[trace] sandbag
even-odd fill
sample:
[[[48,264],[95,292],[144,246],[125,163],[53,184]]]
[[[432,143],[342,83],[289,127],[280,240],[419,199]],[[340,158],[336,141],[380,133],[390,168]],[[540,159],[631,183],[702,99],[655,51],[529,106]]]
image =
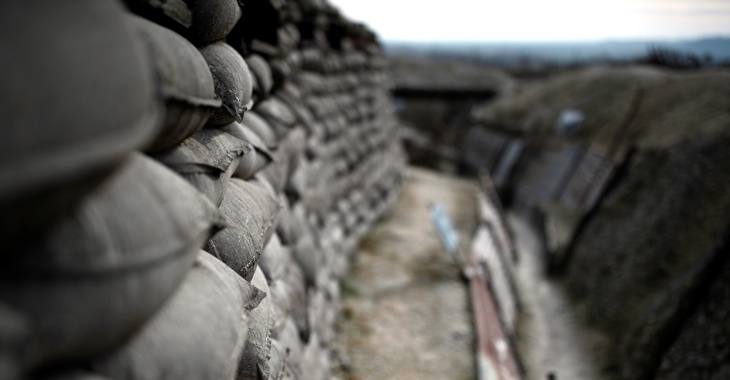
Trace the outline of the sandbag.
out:
[[[274,130],[265,120],[254,111],[245,113],[242,124],[250,129],[266,143],[269,149],[277,149],[279,139]]]
[[[270,353],[270,358],[268,362],[269,367],[270,371],[268,379],[275,380],[279,380],[283,379],[285,373],[288,360],[289,350],[280,343],[272,339]]]
[[[140,154],[134,154],[114,176],[88,197],[72,215],[62,221],[47,235],[28,242],[22,247],[9,251],[0,267],[0,299],[28,319],[33,327],[28,345],[23,349],[25,368],[34,368],[63,361],[83,360],[112,348],[126,339],[157,311],[177,287],[187,272],[197,252],[221,221],[217,208],[183,179],[160,164]]]
[[[292,303],[295,292],[286,282],[280,279],[269,281],[269,296],[271,301],[273,313],[272,333],[275,333],[283,327],[284,322],[288,319],[291,314],[292,308]]]
[[[317,95],[322,94],[325,90],[325,77],[319,74],[306,71],[302,71],[304,72],[299,73],[292,79],[294,83],[298,84],[302,91],[308,94]],[[308,53],[302,55],[304,58]]]
[[[283,152],[276,151],[274,154],[274,161],[268,165],[260,172],[262,177],[264,177],[274,188],[277,193],[281,193],[284,189],[288,181],[290,169],[290,160],[282,154]]]
[[[145,150],[150,151],[157,151],[173,147],[202,128],[208,120],[212,111],[221,106],[221,101],[216,98],[213,77],[205,60],[195,46],[175,32],[140,17],[129,16],[129,22],[145,44],[156,72],[161,93],[165,101],[165,115],[163,124],[161,129]]]
[[[269,96],[273,86],[273,79],[271,69],[269,65],[265,59],[259,55],[255,54],[252,54],[245,59],[250,70],[259,87],[253,90],[261,100]]]
[[[293,112],[298,120],[306,129],[310,131],[315,121],[314,116],[305,105],[303,101],[305,96],[298,86],[288,81],[275,95],[284,102]]]
[[[288,361],[288,365],[295,378],[300,378],[301,373],[300,368],[304,347],[302,340],[293,319],[289,318],[284,324],[284,326],[274,335],[271,336],[278,341],[283,346],[287,348],[289,352]]]
[[[192,12],[184,0],[124,0],[125,4],[130,11],[141,16],[151,20],[158,24],[169,28],[183,35],[187,36],[192,22]]]
[[[191,38],[196,44],[201,45],[212,43],[224,39],[231,31],[241,17],[241,9],[237,0],[194,0],[189,2],[192,13],[191,22],[189,30]]]
[[[304,341],[308,341],[310,332],[310,323],[308,309],[308,305],[307,286],[304,274],[300,267],[294,263],[288,266],[286,275],[283,279],[289,286],[291,291],[290,295],[291,307],[291,318],[294,322],[300,337]]]
[[[218,126],[229,124],[234,121],[242,122],[245,111],[251,108],[252,86],[252,79],[248,68],[241,55],[225,42],[217,42],[199,49],[202,55],[206,61],[213,76],[216,94],[222,101],[223,107],[213,112],[208,122],[209,125]]]
[[[249,128],[237,122],[234,122],[220,128],[220,129],[251,145],[253,149],[241,158],[237,167],[234,173],[236,177],[246,180],[251,178],[274,160],[273,154],[268,148],[265,142]]]
[[[93,362],[90,367],[98,373],[113,379],[146,380],[171,379],[177,380],[220,379],[234,379],[240,357],[248,336],[248,314],[259,305],[266,294],[253,285],[245,281],[222,263],[205,252],[200,251],[192,268],[179,289],[154,318],[141,329],[132,339],[119,349]]]
[[[290,128],[297,122],[296,116],[289,106],[276,97],[271,97],[257,104],[255,109],[257,114],[267,121],[272,128],[279,139],[283,138],[288,133]]]
[[[293,239],[294,219],[291,209],[288,204],[285,204],[281,211],[279,216],[278,221],[276,228],[276,233],[280,241],[285,244],[290,245],[297,241]],[[282,197],[285,199],[288,197]]]
[[[268,236],[273,233],[280,205],[276,196],[268,191],[262,185],[255,183],[232,178],[220,209],[225,218],[225,227],[209,240],[204,249],[225,263],[237,273],[249,281],[252,279],[260,256],[262,252]]]
[[[0,302],[0,378],[10,380],[19,379],[21,374],[20,364],[22,357],[21,353],[23,348],[27,343],[31,327],[29,321],[16,311],[4,304]]]
[[[325,56],[324,52],[319,49],[313,48],[302,49],[302,68],[305,70],[314,72],[318,73],[326,71],[325,65]]]
[[[265,254],[275,254],[279,251],[279,257],[275,257],[277,266],[274,268],[273,275],[268,274],[266,275],[269,287],[274,313],[274,321],[272,333],[277,334],[287,319],[293,318],[299,330],[302,331],[304,336],[308,335],[309,321],[307,295],[306,291],[307,287],[302,271],[296,263],[292,261],[285,247],[277,250],[267,250],[262,257],[262,262],[268,259],[267,263],[271,263],[272,259]]]
[[[287,273],[287,268],[293,261],[289,249],[281,244],[280,240],[277,234],[275,234],[266,246],[259,260],[258,264],[269,282],[274,280],[283,278]]]
[[[329,364],[321,346],[321,342],[319,338],[316,334],[313,334],[309,342],[305,347],[303,351],[301,363],[301,370],[302,374],[306,374],[306,379],[311,380],[327,380],[329,377]]]
[[[297,167],[299,160],[303,153],[306,137],[303,129],[298,127],[286,132],[274,154],[274,162],[266,167],[261,174],[273,185],[277,192],[283,192],[293,171]]]
[[[0,88],[0,122],[5,137],[0,140],[0,243],[5,249],[42,233],[76,206],[81,198],[91,191],[115,169],[130,152],[142,146],[155,132],[159,125],[161,112],[155,93],[154,76],[143,47],[126,23],[123,8],[115,0],[75,0],[63,1],[40,0],[31,2],[13,1],[0,1],[0,43],[6,52],[0,61],[3,82]]]
[[[293,256],[295,260],[301,268],[305,276],[308,286],[315,286],[317,281],[317,274],[320,268],[322,261],[313,239],[310,233],[304,233],[292,251]]]
[[[277,232],[282,243],[293,247],[305,232],[306,220],[306,209],[300,201],[292,205],[288,211],[288,212],[282,214],[279,220],[279,223],[277,227]]]
[[[74,371],[70,370],[60,373],[45,375],[39,379],[42,380],[113,380],[106,377],[87,371],[78,370]]]
[[[218,129],[207,128],[198,132],[175,147],[152,156],[183,177],[211,200],[217,206],[221,206],[230,178],[237,169],[242,158],[250,154],[254,150],[251,146],[233,135]]]
[[[284,55],[289,55],[290,52],[296,48],[301,38],[299,31],[296,25],[291,23],[287,23],[278,29],[277,33],[278,39],[278,47],[280,52]]]
[[[269,378],[270,370],[268,361],[270,356],[271,344],[271,329],[273,326],[273,311],[270,298],[266,297],[261,302],[249,315],[249,329],[248,336],[240,362],[236,379],[239,380],[266,380]],[[268,293],[269,289],[263,272],[259,269],[257,269],[251,281],[252,285]]]
[[[276,152],[277,155],[283,159],[288,161],[289,174],[297,168],[300,159],[303,155],[306,143],[306,134],[303,128],[300,127],[296,127],[289,130],[283,137]]]

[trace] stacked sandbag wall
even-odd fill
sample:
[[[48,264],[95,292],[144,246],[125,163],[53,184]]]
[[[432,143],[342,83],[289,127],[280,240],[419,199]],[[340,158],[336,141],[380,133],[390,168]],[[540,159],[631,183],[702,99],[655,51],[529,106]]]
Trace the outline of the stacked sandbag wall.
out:
[[[4,45],[13,52],[0,60],[5,85],[0,89],[0,119],[5,136],[0,155],[0,240],[5,250],[0,279],[0,379],[329,379],[329,359],[339,305],[339,286],[359,241],[396,200],[405,164],[396,119],[390,104],[384,59],[374,34],[361,24],[352,23],[324,1],[218,1],[74,0],[0,3]]]

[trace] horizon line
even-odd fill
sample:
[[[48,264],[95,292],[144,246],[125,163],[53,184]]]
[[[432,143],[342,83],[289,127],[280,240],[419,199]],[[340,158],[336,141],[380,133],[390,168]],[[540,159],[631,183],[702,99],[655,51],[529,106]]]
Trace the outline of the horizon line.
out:
[[[438,44],[509,44],[516,45],[523,44],[527,45],[532,44],[591,44],[614,43],[654,43],[661,42],[666,43],[689,42],[709,40],[730,40],[730,34],[718,35],[708,35],[692,37],[659,37],[653,38],[649,37],[631,38],[611,38],[591,40],[518,40],[514,41],[504,40],[435,40],[431,41],[421,40],[411,40],[389,39],[381,38],[381,42],[385,44],[429,44],[433,45]]]

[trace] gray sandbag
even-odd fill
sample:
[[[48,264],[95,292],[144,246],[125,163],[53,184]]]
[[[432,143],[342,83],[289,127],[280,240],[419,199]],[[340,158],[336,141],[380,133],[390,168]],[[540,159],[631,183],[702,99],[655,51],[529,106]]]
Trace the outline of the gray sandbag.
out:
[[[300,159],[304,153],[306,142],[306,133],[303,128],[297,126],[289,130],[283,137],[282,141],[281,141],[277,150],[277,155],[283,159],[288,160],[288,165],[289,171],[287,177],[291,172],[297,168]]]
[[[140,17],[129,16],[130,23],[146,46],[157,75],[161,94],[165,101],[165,118],[161,129],[146,149],[150,151],[157,151],[173,147],[202,128],[208,120],[212,111],[221,106],[221,101],[216,98],[213,77],[205,60],[195,46],[175,32]]]
[[[26,344],[30,331],[30,325],[29,321],[16,311],[6,305],[0,303],[0,378],[10,380],[19,379],[21,374],[20,366],[22,357],[21,353],[23,348]]]
[[[301,371],[307,380],[327,380],[329,377],[329,364],[324,355],[326,353],[321,346],[321,342],[319,338],[316,334],[313,334],[309,342],[305,347],[303,351],[301,363]]]
[[[293,261],[289,249],[281,244],[278,234],[275,234],[266,246],[259,260],[258,264],[269,281],[270,282],[274,280],[283,278],[287,273],[287,268]]]
[[[192,15],[189,30],[191,39],[198,45],[203,45],[224,39],[231,31],[241,17],[241,9],[237,0],[193,0],[189,2]]]
[[[325,77],[319,74],[311,72],[304,71],[298,74],[291,80],[299,86],[304,93],[309,94],[318,95],[322,94],[325,90]]]
[[[302,128],[297,127],[287,131],[274,154],[274,162],[262,171],[262,175],[273,185],[277,192],[281,192],[285,189],[293,170],[297,167],[300,157],[303,153],[306,139],[306,135]]]
[[[280,279],[270,280],[268,284],[269,286],[269,295],[272,305],[273,315],[272,333],[274,334],[283,327],[284,322],[288,319],[291,314],[292,308],[292,302],[294,297],[295,291],[291,289],[288,283]]]
[[[285,59],[278,58],[274,58],[269,61],[270,66],[272,71],[272,76],[274,80],[274,87],[279,87],[285,83],[294,73],[293,69]]]
[[[59,362],[83,360],[115,347],[129,337],[157,311],[179,285],[198,251],[221,221],[220,214],[213,204],[183,179],[157,162],[140,154],[134,154],[117,173],[87,198],[77,210],[58,224],[46,235],[27,242],[25,246],[9,251],[0,269],[0,299],[30,320],[32,328],[30,340],[24,350],[23,366],[30,369]]]
[[[289,245],[297,241],[293,239],[294,231],[294,217],[291,210],[289,205],[285,203],[280,213],[278,221],[276,228],[276,232],[279,239],[283,243]],[[286,196],[282,198],[286,200]]]
[[[276,201],[277,202],[275,215],[273,221],[268,225],[263,238],[264,247],[269,243],[271,239],[276,233],[276,225],[278,224],[279,214],[283,204],[280,197],[278,197],[273,188],[265,179],[257,175],[247,181],[247,182],[259,189],[260,191],[269,195],[270,196],[277,197]]]
[[[200,52],[206,61],[213,76],[216,94],[222,101],[223,107],[213,112],[208,122],[209,125],[218,126],[229,124],[234,121],[242,122],[245,111],[251,108],[252,86],[252,79],[247,65],[241,55],[225,42],[220,41],[201,48]]]
[[[292,367],[291,363],[287,362],[284,368],[284,372],[282,373],[281,380],[294,380],[299,379],[302,377],[299,375],[295,375],[295,371]]]
[[[276,334],[271,336],[278,341],[283,346],[287,348],[289,353],[288,360],[288,366],[294,378],[301,378],[301,372],[300,367],[304,348],[304,344],[300,338],[300,334],[293,319],[289,318],[284,324],[284,325]]]
[[[255,108],[257,114],[267,121],[272,128],[279,139],[283,138],[288,133],[290,128],[297,122],[296,116],[289,106],[276,97],[271,97],[257,104]]]
[[[297,50],[292,50],[285,58],[285,59],[294,74],[300,71],[302,67],[302,60],[301,53]]]
[[[58,373],[48,374],[36,379],[43,380],[113,380],[108,378],[88,371],[76,370],[69,370]]]
[[[241,158],[238,165],[234,173],[236,177],[246,180],[251,178],[273,161],[274,157],[272,152],[268,148],[266,143],[254,132],[249,128],[237,122],[235,122],[220,128],[220,129],[251,145],[253,149]]]
[[[157,130],[162,115],[160,103],[156,97],[154,75],[144,48],[125,20],[125,12],[118,2],[113,0],[74,0],[64,1],[41,0],[32,2],[0,1],[0,43],[6,52],[0,60],[3,82],[0,88],[0,122],[4,135],[0,142],[0,243],[5,249],[42,233],[73,209],[84,195],[91,191],[117,167],[130,152],[141,147]]]
[[[280,343],[272,339],[270,353],[270,358],[268,362],[269,367],[270,371],[268,379],[275,380],[279,380],[283,379],[285,374],[286,368],[288,362],[289,350]]]
[[[258,85],[258,88],[254,89],[260,99],[263,99],[269,96],[273,86],[273,79],[271,69],[269,65],[265,59],[259,55],[253,54],[245,58],[245,59],[253,77],[256,81]]]
[[[306,219],[307,209],[303,203],[300,202],[295,204],[291,208],[291,216],[292,220],[290,226],[290,230],[291,234],[289,238],[282,240],[283,243],[289,245],[293,245],[306,233],[307,223]]]
[[[222,263],[205,252],[200,251],[190,271],[178,290],[158,313],[129,341],[117,350],[92,362],[92,370],[113,379],[146,380],[168,379],[173,380],[234,379],[242,351],[248,337],[250,319],[247,315],[260,304],[266,293],[244,280]]]
[[[276,218],[280,208],[279,199],[262,185],[252,181],[244,181],[236,178],[232,178],[220,209],[225,219],[225,227],[211,238],[205,246],[205,250],[219,259],[248,281],[252,279],[259,259],[267,240],[275,230]]]
[[[273,311],[270,298],[266,296],[257,307],[250,312],[249,317],[249,329],[248,336],[239,365],[236,378],[238,380],[267,380],[270,374],[269,361],[271,346],[271,330],[273,326]],[[269,293],[269,289],[263,272],[257,268],[251,282],[257,288]]]
[[[192,12],[184,0],[125,0],[125,2],[132,12],[137,13],[145,17],[153,20],[162,25],[166,25],[174,29],[176,28],[186,32],[192,22]],[[170,22],[165,18],[168,18],[174,22]]]
[[[324,342],[331,342],[336,337],[335,326],[337,316],[340,310],[340,296],[341,298],[339,281],[333,278],[330,278],[327,285],[324,290],[325,292],[325,304],[324,315],[323,313],[325,323],[323,324],[324,330],[320,330],[320,336]]]
[[[291,318],[294,322],[297,329],[302,340],[308,340],[310,329],[310,323],[308,311],[308,307],[307,286],[304,274],[301,268],[293,262],[288,268],[287,273],[283,280],[288,284],[291,291],[290,295],[291,307]]]
[[[343,280],[350,270],[350,261],[348,255],[342,250],[336,250],[336,251],[332,248],[325,248],[337,253],[333,258],[331,264],[332,268],[331,272],[334,277],[338,279]]]
[[[277,91],[276,96],[282,100],[287,105],[291,108],[300,123],[307,124],[312,124],[314,121],[314,117],[304,104],[303,100],[305,96],[304,92],[296,85],[290,81],[288,81]]]
[[[319,337],[320,341],[326,342],[322,333],[327,331],[326,326],[328,322],[326,318],[327,309],[326,311],[327,304],[324,291],[313,288],[307,289],[308,295],[308,311],[312,332]]]
[[[292,251],[293,256],[295,260],[299,265],[304,273],[307,285],[311,286],[315,286],[317,282],[317,275],[321,265],[323,264],[321,258],[314,241],[311,233],[304,233]]]
[[[245,113],[242,124],[250,129],[266,143],[269,149],[277,149],[279,139],[274,130],[267,121],[266,121],[254,111]]]
[[[292,317],[296,323],[297,328],[302,332],[304,337],[308,333],[309,321],[306,285],[303,273],[297,264],[292,261],[290,257],[284,257],[280,266],[276,269],[282,273],[275,277],[267,277],[274,314],[274,321],[272,333],[277,334],[279,330],[283,328],[284,322]]]
[[[211,200],[217,206],[221,206],[230,178],[237,169],[240,161],[254,150],[250,145],[233,135],[219,129],[206,128],[186,139],[177,146],[154,155],[152,157],[158,160],[183,177]]]
[[[285,55],[289,55],[290,52],[296,48],[301,38],[299,31],[296,25],[292,23],[288,23],[280,27],[277,32],[279,51]]]
[[[309,48],[301,50],[302,62],[302,69],[310,71],[317,73],[321,73],[326,71],[325,64],[325,54],[322,50],[315,48]]]
[[[273,187],[277,193],[283,192],[288,181],[290,169],[290,160],[283,156],[281,152],[277,151],[274,154],[274,161],[266,167],[260,172],[262,177],[264,177]]]
[[[249,181],[257,184],[268,192],[273,195],[277,195],[278,194],[276,190],[270,182],[264,177],[262,173],[258,173]],[[284,203],[283,203],[281,195],[279,193],[280,204],[283,208]],[[278,215],[277,217],[277,225],[278,223]]]

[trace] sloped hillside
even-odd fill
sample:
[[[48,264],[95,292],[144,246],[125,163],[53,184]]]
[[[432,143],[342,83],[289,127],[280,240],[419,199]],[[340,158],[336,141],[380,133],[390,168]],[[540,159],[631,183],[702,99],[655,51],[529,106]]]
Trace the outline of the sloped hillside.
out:
[[[723,378],[730,355],[729,335],[717,315],[727,315],[730,305],[720,289],[727,283],[727,271],[719,271],[727,261],[730,225],[730,79],[729,71],[673,72],[644,67],[583,69],[529,85],[519,93],[473,109],[472,118],[479,127],[521,142],[528,146],[512,169],[509,187],[518,199],[528,184],[533,195],[546,186],[555,189],[539,199],[524,201],[537,208],[554,230],[564,230],[562,245],[556,244],[562,270],[561,277],[576,300],[585,307],[589,321],[613,337],[611,354],[617,379],[682,378],[673,375],[675,367],[692,378]],[[577,208],[565,200],[579,177],[585,183],[601,180],[596,201]],[[580,111],[585,119],[572,133],[559,130],[557,119],[565,109]],[[576,151],[590,153],[608,163],[607,175],[598,175],[579,159],[571,160]],[[540,153],[550,144],[561,146],[561,155]],[[560,175],[531,178],[546,170]],[[713,344],[696,344],[711,335]],[[706,358],[702,360],[679,360],[682,356]]]

